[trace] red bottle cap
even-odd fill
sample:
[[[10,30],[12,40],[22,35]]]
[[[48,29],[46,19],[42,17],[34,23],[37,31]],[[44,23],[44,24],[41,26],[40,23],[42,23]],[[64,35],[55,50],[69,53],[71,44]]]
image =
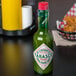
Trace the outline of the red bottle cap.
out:
[[[38,7],[39,10],[48,10],[48,2],[39,2]]]

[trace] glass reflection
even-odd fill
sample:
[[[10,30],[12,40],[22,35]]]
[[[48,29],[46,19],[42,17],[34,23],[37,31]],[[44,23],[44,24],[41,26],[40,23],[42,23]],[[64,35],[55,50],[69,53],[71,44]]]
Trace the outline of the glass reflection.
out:
[[[2,45],[3,41],[2,37],[0,37],[0,65],[2,65]],[[0,76],[2,75],[2,66],[0,66]]]
[[[20,38],[16,37],[13,38],[9,37],[10,38],[6,37],[2,37],[2,44],[1,42],[2,47],[2,51],[0,51],[1,53],[0,52],[1,56],[0,54],[1,57],[0,70],[2,70],[2,75],[0,72],[0,76],[31,76],[29,75],[33,76],[32,69],[33,71],[32,65],[32,61],[33,57],[32,52],[33,51],[32,44],[32,36],[27,36],[29,37],[18,37]]]
[[[3,50],[3,51],[2,55],[3,53],[2,57],[2,61],[4,73],[5,75],[3,76],[22,76],[21,72],[22,74],[22,66],[23,68],[22,63],[23,65],[22,60],[22,55],[20,54],[22,54],[21,50],[21,46],[18,44],[16,40],[10,39],[12,40],[8,39],[8,40],[3,39],[3,48],[2,46]]]

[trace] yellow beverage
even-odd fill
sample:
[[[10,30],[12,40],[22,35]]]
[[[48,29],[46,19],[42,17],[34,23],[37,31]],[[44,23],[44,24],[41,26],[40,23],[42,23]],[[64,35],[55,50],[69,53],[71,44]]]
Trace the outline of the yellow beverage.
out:
[[[2,2],[2,25],[3,23],[2,28],[5,30],[11,31],[18,30],[22,29],[22,25],[21,12],[21,0],[1,0]]]

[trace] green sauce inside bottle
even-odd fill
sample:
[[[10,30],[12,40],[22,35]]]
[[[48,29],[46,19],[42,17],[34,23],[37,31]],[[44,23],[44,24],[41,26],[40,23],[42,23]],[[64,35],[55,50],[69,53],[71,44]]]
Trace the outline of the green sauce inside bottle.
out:
[[[33,55],[34,53],[34,71],[40,74],[47,74],[51,72],[52,72],[53,68],[53,40],[52,36],[48,31],[48,11],[47,6],[48,8],[48,2],[41,2],[39,3],[39,7],[40,9],[38,11],[38,29],[36,33],[35,32],[33,39],[34,51]],[[42,3],[42,7],[41,5]]]

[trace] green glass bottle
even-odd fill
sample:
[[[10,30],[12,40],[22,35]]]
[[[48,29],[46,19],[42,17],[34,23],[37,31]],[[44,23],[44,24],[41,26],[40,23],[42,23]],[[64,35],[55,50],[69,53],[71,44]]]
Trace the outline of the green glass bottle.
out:
[[[39,2],[38,9],[38,30],[34,35],[33,39],[34,51],[33,53],[34,57],[34,64],[33,68],[34,66],[34,70],[36,73],[43,74],[47,74],[51,72],[52,72],[53,68],[53,39],[52,35],[48,32],[48,14],[49,16],[48,11],[48,2]]]

